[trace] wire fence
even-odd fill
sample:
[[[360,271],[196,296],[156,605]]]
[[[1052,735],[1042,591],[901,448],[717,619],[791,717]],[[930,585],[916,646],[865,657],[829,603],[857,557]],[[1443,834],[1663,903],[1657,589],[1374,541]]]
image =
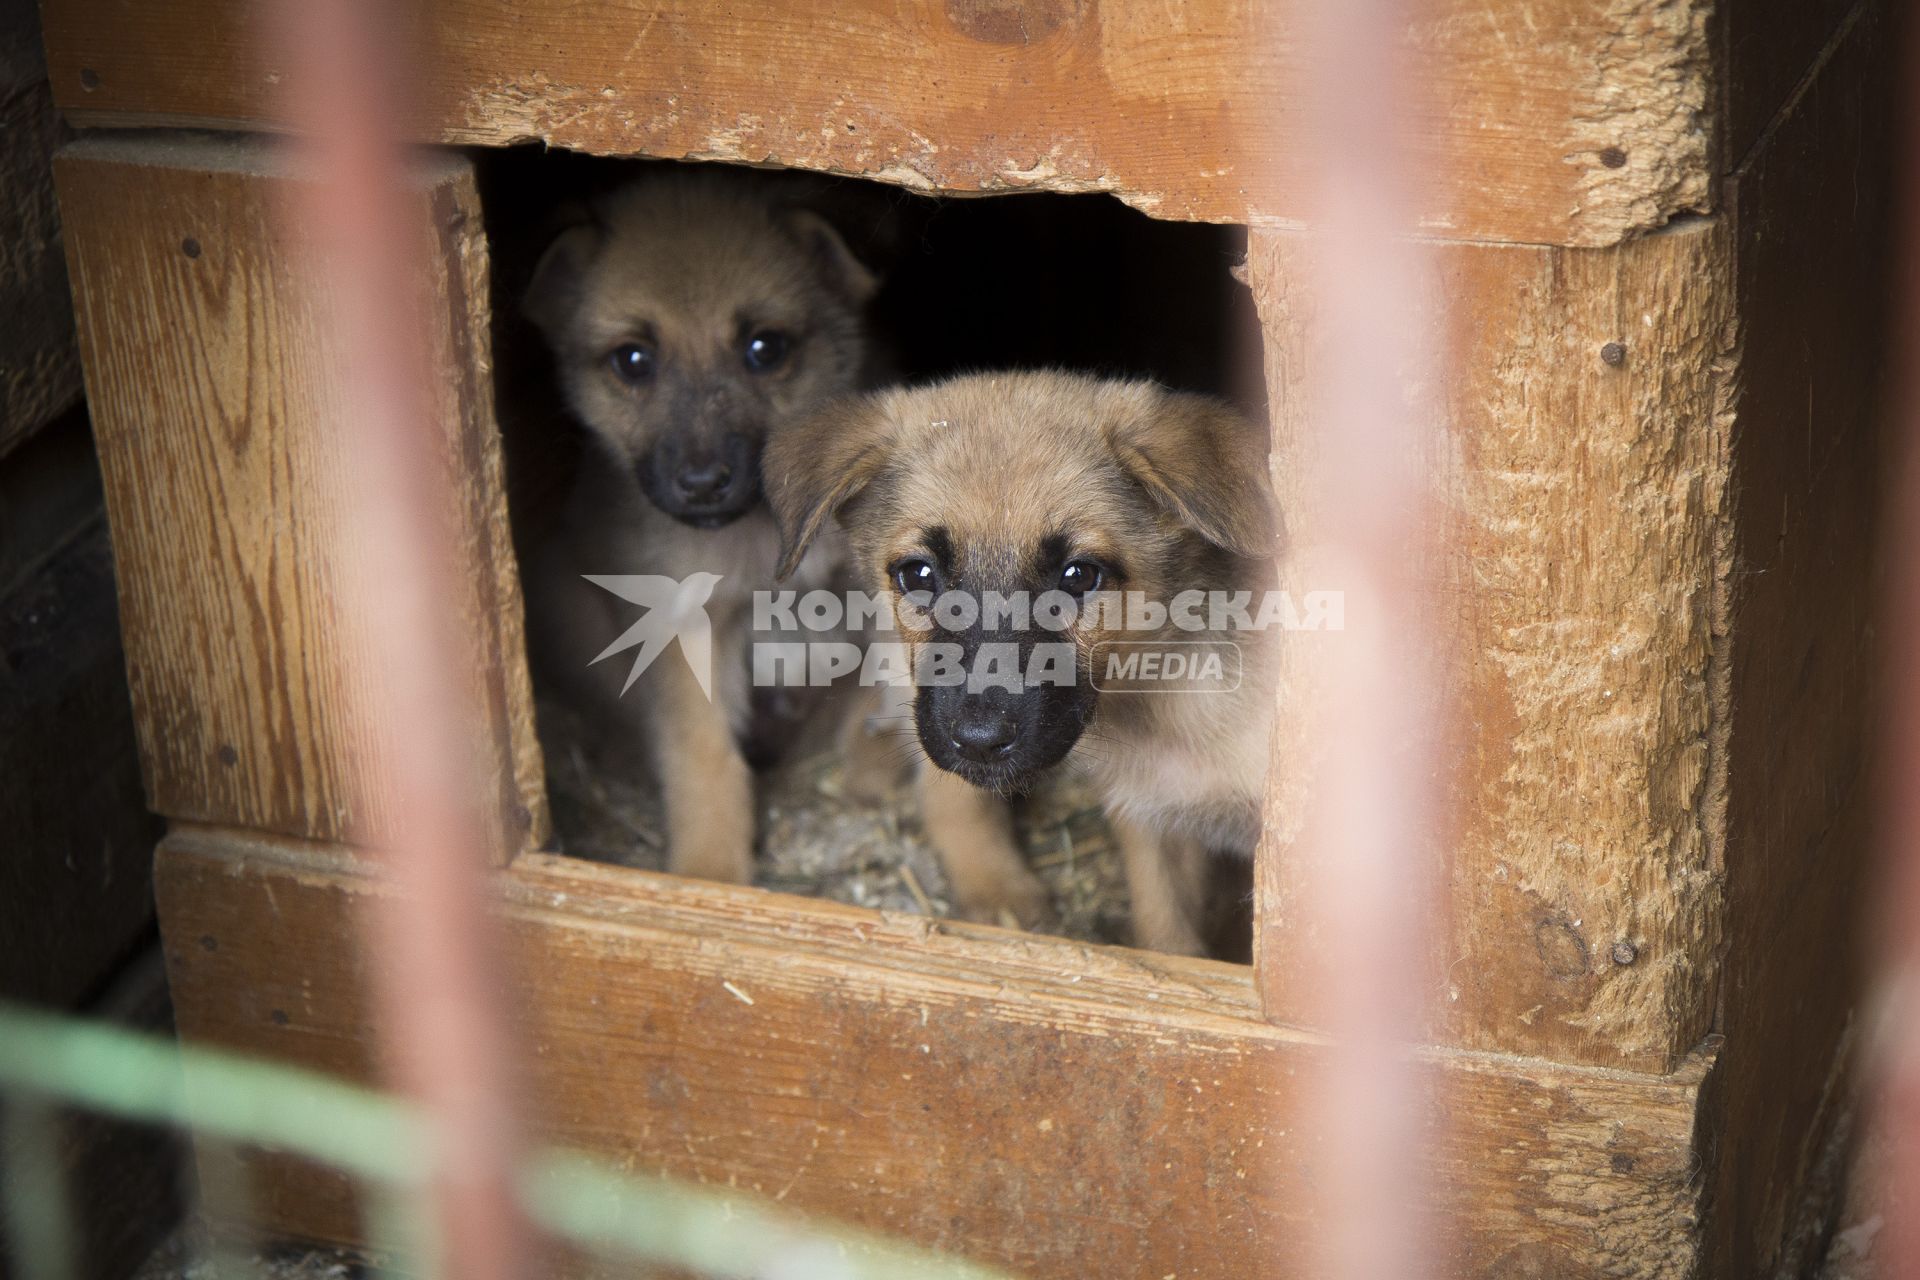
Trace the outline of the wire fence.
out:
[[[392,1203],[406,1203],[430,1189],[438,1166],[433,1130],[425,1112],[399,1099],[317,1073],[15,1006],[0,1005],[0,1089],[8,1098],[5,1168],[8,1236],[24,1278],[68,1277],[77,1253],[53,1115],[57,1108],[83,1108],[132,1123],[171,1126],[208,1140],[301,1157],[331,1166]],[[638,1179],[577,1152],[549,1149],[531,1151],[512,1177],[514,1203],[529,1223],[550,1238],[605,1260],[630,1260],[741,1280],[993,1280],[1005,1273],[800,1217],[739,1194],[721,1194],[663,1179]],[[403,1272],[418,1273],[420,1260],[406,1242],[407,1233],[373,1242]]]
[[[364,844],[385,847],[384,864],[399,891],[368,912],[366,944],[387,959],[372,974],[394,1084],[420,1108],[431,1165],[417,1208],[428,1273],[472,1280],[509,1280],[525,1273],[531,1243],[514,1186],[526,1139],[517,1103],[518,1047],[503,1000],[502,947],[483,877],[489,831],[468,773],[467,747],[483,719],[476,691],[462,676],[485,663],[470,633],[447,607],[458,557],[451,513],[457,509],[436,423],[424,279],[399,122],[410,117],[403,90],[410,46],[398,14],[365,0],[330,0],[274,10],[280,47],[293,79],[291,122],[314,173],[308,196],[285,211],[297,242],[312,245],[341,362],[336,439],[325,455],[335,491],[352,496],[357,533],[343,589],[347,643],[364,658],[373,679],[349,713],[386,793],[376,804],[391,828],[360,833]]]
[[[988,1280],[1004,1273],[793,1213],[758,1197],[624,1174],[583,1153],[537,1146],[514,1106],[517,1045],[495,968],[502,953],[486,899],[477,803],[459,784],[471,710],[446,673],[461,642],[435,610],[445,531],[430,515],[448,506],[428,441],[419,318],[394,301],[410,248],[399,203],[406,155],[389,122],[406,117],[400,62],[372,4],[336,0],[289,9],[278,32],[299,89],[295,125],[316,168],[313,204],[291,214],[331,252],[353,392],[337,455],[379,536],[380,564],[356,583],[346,616],[383,621],[362,646],[381,657],[382,720],[406,726],[382,761],[403,826],[385,839],[407,853],[388,862],[400,887],[365,938],[390,961],[375,967],[381,1027],[394,1052],[393,1094],[214,1049],[0,1004],[0,1093],[5,1093],[4,1207],[7,1242],[23,1278],[61,1280],[74,1274],[76,1218],[66,1202],[56,1117],[68,1108],[184,1131],[204,1143],[317,1161],[351,1178],[383,1207],[370,1224],[373,1248],[397,1271],[485,1280],[526,1275],[554,1243],[596,1258],[748,1280]],[[1423,1019],[1411,974],[1426,948],[1438,804],[1433,754],[1446,735],[1426,606],[1407,569],[1439,556],[1423,509],[1428,418],[1399,394],[1417,375],[1437,314],[1408,303],[1430,292],[1407,214],[1418,177],[1407,169],[1403,108],[1418,88],[1395,73],[1411,5],[1327,0],[1316,11],[1325,48],[1319,214],[1331,232],[1317,289],[1327,328],[1322,420],[1342,424],[1315,449],[1328,493],[1322,537],[1373,601],[1392,601],[1375,646],[1355,648],[1329,676],[1335,704],[1315,825],[1327,874],[1315,894],[1341,981],[1329,997],[1334,1052],[1306,1111],[1335,1159],[1319,1199],[1315,1275],[1408,1279],[1436,1269],[1422,1150],[1428,1101],[1408,1050]],[[1910,1046],[1891,1072],[1890,1101],[1906,1127],[1920,1126],[1920,1051]],[[1907,815],[1907,865],[1920,866],[1919,820]],[[1920,1271],[1920,1233],[1901,1231],[1902,1257]],[[1913,739],[1920,701],[1909,686],[1900,727]],[[1353,94],[1352,84],[1401,85],[1399,94]],[[1899,881],[1920,896],[1920,874]]]

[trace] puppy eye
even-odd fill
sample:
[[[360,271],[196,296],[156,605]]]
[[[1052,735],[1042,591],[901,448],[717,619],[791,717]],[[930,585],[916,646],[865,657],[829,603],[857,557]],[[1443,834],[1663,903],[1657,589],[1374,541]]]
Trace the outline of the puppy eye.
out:
[[[938,571],[930,561],[918,557],[904,559],[893,566],[891,572],[894,583],[903,596],[920,592],[934,593],[938,586]]]
[[[743,359],[748,369],[755,372],[768,372],[778,367],[786,361],[791,347],[789,336],[779,330],[760,330],[749,336],[744,348]]]
[[[1059,589],[1073,596],[1081,596],[1097,590],[1105,580],[1105,574],[1100,565],[1090,560],[1073,560],[1062,568],[1059,578]]]
[[[650,380],[655,371],[656,358],[653,351],[644,344],[628,343],[616,348],[607,358],[617,376],[631,384],[638,384]]]

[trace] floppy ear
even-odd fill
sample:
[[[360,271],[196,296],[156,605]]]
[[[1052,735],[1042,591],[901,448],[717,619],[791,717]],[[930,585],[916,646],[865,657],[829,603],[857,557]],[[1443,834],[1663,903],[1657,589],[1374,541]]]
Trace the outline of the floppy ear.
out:
[[[777,577],[782,581],[792,574],[825,520],[836,513],[880,472],[892,456],[893,438],[891,423],[874,396],[844,398],[830,403],[799,422],[774,429],[765,446],[762,463],[767,498],[780,535],[782,548]]]
[[[523,304],[525,314],[552,340],[558,338],[570,318],[577,314],[587,271],[600,248],[602,233],[596,225],[589,223],[570,227],[559,234],[543,253],[535,267]]]
[[[827,219],[809,209],[793,208],[781,215],[782,225],[804,250],[814,268],[830,286],[855,305],[863,305],[872,299],[879,286],[878,278],[851,250],[841,235]]]
[[[1109,427],[1107,441],[1123,467],[1163,510],[1213,544],[1243,557],[1264,558],[1274,555],[1279,522],[1268,474],[1268,446],[1264,430],[1229,405],[1207,396],[1184,393],[1161,393],[1138,413]]]

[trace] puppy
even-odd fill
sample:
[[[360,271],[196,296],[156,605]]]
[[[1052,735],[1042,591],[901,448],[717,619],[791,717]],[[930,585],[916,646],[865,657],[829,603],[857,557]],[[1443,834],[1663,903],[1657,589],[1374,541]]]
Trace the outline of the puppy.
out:
[[[921,771],[927,799],[944,814],[971,805],[974,822],[934,832],[962,903],[1025,902],[1033,880],[1007,835],[998,796],[1022,791],[1063,761],[1090,773],[1102,793],[1126,864],[1137,943],[1155,950],[1198,955],[1204,856],[1213,849],[1249,853],[1257,839],[1272,717],[1273,658],[1256,633],[1206,605],[1173,611],[1183,591],[1252,604],[1275,587],[1276,514],[1267,477],[1265,432],[1223,403],[1146,384],[1037,372],[977,375],[845,401],[774,433],[768,447],[771,504],[783,538],[783,570],[796,569],[834,515],[850,537],[856,571],[887,596],[916,673],[912,713],[919,746],[936,770]],[[1143,674],[1142,654],[1194,654],[1210,646],[1229,670],[1170,681]],[[970,673],[965,681],[930,679],[924,656],[939,643]],[[981,605],[994,596],[1034,602],[1027,624]],[[976,601],[972,622],[963,609],[942,616],[949,593]],[[1041,606],[1072,602],[1041,626]],[[954,781],[970,787],[969,801],[953,797]]]
[[[552,675],[570,683],[574,697],[639,733],[653,749],[666,811],[670,871],[737,883],[749,879],[755,834],[754,781],[740,743],[756,708],[749,667],[753,592],[771,586],[778,559],[778,534],[763,502],[762,450],[769,431],[803,416],[826,399],[870,385],[866,309],[878,283],[830,224],[813,211],[781,204],[768,184],[748,175],[713,170],[650,174],[596,202],[589,220],[560,234],[542,256],[528,288],[524,310],[547,340],[566,400],[592,442],[556,532],[539,548],[528,577],[532,631]],[[625,657],[594,665],[598,654],[634,620],[634,608],[582,578],[587,575],[658,575],[712,590],[704,605],[712,639],[711,699],[679,652],[660,652],[628,692]],[[835,585],[845,548],[825,539],[788,569],[808,587]]]

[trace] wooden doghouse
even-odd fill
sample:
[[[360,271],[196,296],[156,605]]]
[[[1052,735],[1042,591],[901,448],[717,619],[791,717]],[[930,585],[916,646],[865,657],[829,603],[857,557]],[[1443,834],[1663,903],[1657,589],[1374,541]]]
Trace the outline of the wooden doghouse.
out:
[[[1466,661],[1462,821],[1448,881],[1428,1061],[1447,1110],[1435,1159],[1459,1268],[1491,1275],[1764,1275],[1798,1264],[1822,1221],[1818,1183],[1846,1102],[1864,824],[1890,6],[1870,0],[1542,0],[1528,5],[1436,0],[1415,34],[1435,95],[1418,133],[1435,181],[1422,200],[1454,314],[1441,393],[1456,460],[1445,495],[1463,538],[1442,587]],[[468,162],[450,154],[417,206],[434,246],[445,413],[467,460],[466,613],[488,638],[491,764],[545,1130],[628,1165],[746,1189],[1045,1277],[1280,1275],[1317,1158],[1298,1141],[1296,1076],[1321,1050],[1301,1015],[1314,966],[1276,915],[1288,892],[1285,849],[1263,848],[1255,967],[1172,960],[588,865],[538,852],[546,828],[489,385],[486,249]],[[74,123],[136,130],[80,139],[59,164],[59,183],[151,803],[170,820],[156,874],[179,1027],[188,1036],[366,1077],[373,1039],[353,916],[376,886],[342,844],[368,793],[335,713],[353,674],[325,641],[331,507],[304,480],[313,403],[306,304],[286,280],[272,208],[288,180],[263,144],[164,132],[182,125],[257,132],[281,117],[284,86],[240,0],[43,0],[52,84]],[[1283,393],[1303,349],[1290,268],[1303,195],[1285,167],[1300,52],[1284,5],[1043,0],[650,6],[426,0],[416,127],[426,141],[777,164],[873,177],[923,191],[1108,190],[1158,218],[1249,224],[1283,491],[1298,414]],[[358,1234],[349,1189],[310,1168],[262,1163],[255,1207],[272,1229],[334,1239]]]

